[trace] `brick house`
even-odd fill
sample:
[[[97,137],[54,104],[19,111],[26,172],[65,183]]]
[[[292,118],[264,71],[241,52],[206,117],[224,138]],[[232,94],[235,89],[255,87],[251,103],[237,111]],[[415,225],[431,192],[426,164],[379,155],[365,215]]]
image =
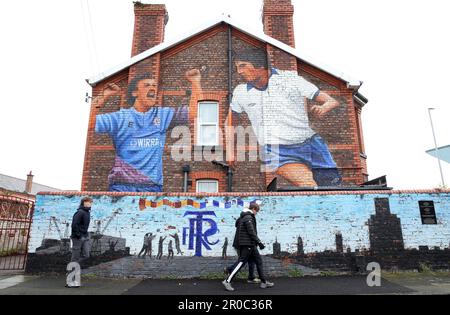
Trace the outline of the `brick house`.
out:
[[[273,188],[275,178],[277,187],[293,187],[311,189],[318,186],[348,188],[359,186],[368,181],[368,176],[361,121],[361,110],[368,101],[358,91],[362,83],[324,65],[312,61],[295,48],[293,21],[294,8],[289,0],[264,0],[262,18],[264,31],[255,31],[241,26],[227,16],[221,16],[171,42],[164,42],[164,30],[169,18],[165,5],[134,3],[135,21],[131,60],[88,80],[93,89],[81,189],[85,191],[168,192],[262,192]]]

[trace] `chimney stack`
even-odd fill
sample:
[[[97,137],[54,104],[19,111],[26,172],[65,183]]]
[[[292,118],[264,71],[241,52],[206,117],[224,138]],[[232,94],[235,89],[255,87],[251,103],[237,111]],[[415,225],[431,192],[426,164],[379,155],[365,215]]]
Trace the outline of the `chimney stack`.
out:
[[[30,171],[30,172],[27,176],[27,178],[25,188],[25,192],[29,194],[31,194],[33,182],[33,180],[34,174],[33,176],[32,171]]]
[[[168,13],[164,4],[144,4],[138,1],[134,3],[135,22],[132,47],[132,57],[147,50],[163,42],[164,38],[165,28],[169,18]]]
[[[262,17],[264,28],[264,33],[269,36],[274,38],[294,48],[295,48],[295,44],[293,24],[293,20],[294,8],[290,0],[264,0],[263,13]]]

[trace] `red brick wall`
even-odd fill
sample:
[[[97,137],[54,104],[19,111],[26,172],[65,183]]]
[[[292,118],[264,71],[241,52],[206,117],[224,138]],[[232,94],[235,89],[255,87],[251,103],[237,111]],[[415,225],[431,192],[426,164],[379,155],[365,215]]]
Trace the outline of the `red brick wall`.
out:
[[[295,39],[293,25],[293,20],[294,8],[290,0],[264,0],[263,15],[262,19],[263,19],[264,30],[265,34],[274,38],[292,47],[295,47]]]
[[[222,131],[225,125],[225,120],[230,111],[228,99],[228,48],[227,25],[220,25],[166,51],[148,58],[96,86],[93,91],[94,97],[101,94],[108,83],[113,82],[125,89],[130,81],[137,75],[147,72],[151,72],[158,82],[158,102],[166,107],[176,108],[191,103],[191,87],[185,76],[185,72],[192,69],[201,69],[202,78],[203,96],[196,101],[213,100],[219,102],[219,123]],[[257,48],[268,53],[269,65],[282,70],[297,71],[300,76],[314,84],[339,102],[340,106],[320,120],[310,117],[310,125],[326,142],[343,178],[343,185],[359,185],[367,179],[367,167],[365,161],[360,155],[364,149],[361,127],[358,112],[353,101],[353,91],[349,89],[344,82],[273,47],[269,46],[233,29],[232,36],[233,51],[248,48]],[[112,141],[107,135],[94,134],[95,118],[97,114],[114,112],[120,109],[121,100],[117,97],[110,99],[103,108],[92,107],[89,123],[83,176],[82,191],[106,191],[108,187],[108,175],[114,161],[115,150]],[[191,165],[190,179],[192,184],[187,191],[194,192],[196,179],[218,179],[221,193],[226,190],[226,173],[224,169],[205,160],[199,161],[174,161],[171,157],[171,150],[178,139],[171,139],[172,128],[167,133],[167,140],[164,152],[163,164],[164,192],[183,192],[183,165]],[[260,161],[246,162],[234,162],[233,192],[265,191],[267,186],[274,174],[265,174],[260,172]],[[252,126],[246,114],[232,114],[232,126]],[[232,85],[233,89],[243,81],[232,65]],[[258,148],[245,145],[234,150],[234,154],[245,151],[248,156],[248,152]],[[192,138],[192,144],[196,143],[194,121],[189,122]],[[288,185],[287,181],[279,176],[279,185]],[[191,157],[198,148],[192,145]],[[226,155],[226,143],[221,143]],[[196,108],[192,108],[195,117]]]
[[[159,4],[144,4],[137,2],[134,4],[135,20],[132,48],[132,56],[136,55],[153,47],[163,42],[164,38],[166,18],[167,13],[165,5]]]

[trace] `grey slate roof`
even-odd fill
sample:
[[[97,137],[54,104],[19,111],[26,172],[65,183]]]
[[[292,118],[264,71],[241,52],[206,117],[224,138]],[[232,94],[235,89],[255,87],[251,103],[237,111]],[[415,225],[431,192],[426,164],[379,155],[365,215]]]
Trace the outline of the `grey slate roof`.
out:
[[[298,49],[293,48],[278,40],[267,35],[260,30],[251,30],[247,27],[241,25],[236,21],[227,16],[223,13],[222,15],[203,24],[171,41],[164,42],[145,51],[131,58],[117,66],[108,70],[104,71],[97,75],[91,78],[86,80],[91,86],[94,86],[105,79],[157,53],[164,51],[181,43],[193,37],[222,23],[227,24],[252,37],[264,42],[272,45],[294,56],[315,67],[347,82],[348,86],[357,89],[361,86],[363,82],[350,77],[347,75],[306,55]]]
[[[24,193],[25,192],[26,180],[2,174],[0,174],[0,188],[16,192]],[[62,191],[62,190],[33,182],[31,194],[35,195],[39,192],[43,191],[52,192],[57,192]]]

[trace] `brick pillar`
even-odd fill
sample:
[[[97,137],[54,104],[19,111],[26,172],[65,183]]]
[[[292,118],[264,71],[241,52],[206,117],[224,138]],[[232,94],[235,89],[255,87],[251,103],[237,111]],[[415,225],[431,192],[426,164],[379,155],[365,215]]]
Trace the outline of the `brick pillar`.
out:
[[[164,4],[143,4],[139,2],[135,2],[134,6],[135,20],[132,48],[132,57],[151,48],[163,42],[164,38],[165,29],[168,19],[168,13]]]

